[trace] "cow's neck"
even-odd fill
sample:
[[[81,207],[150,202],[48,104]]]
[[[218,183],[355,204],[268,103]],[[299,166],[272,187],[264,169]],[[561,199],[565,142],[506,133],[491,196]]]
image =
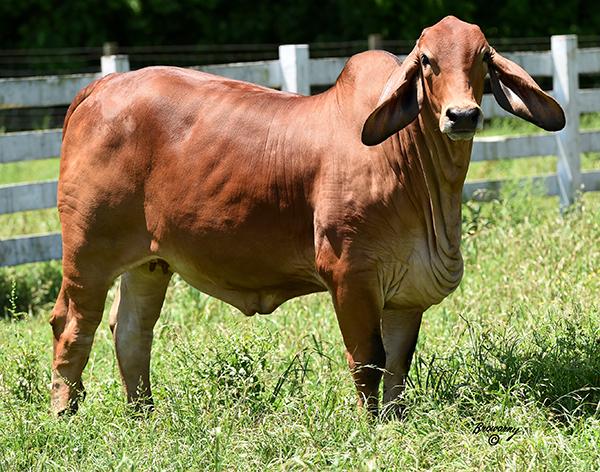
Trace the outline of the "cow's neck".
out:
[[[456,288],[463,274],[463,260],[460,252],[461,232],[461,210],[462,192],[473,141],[451,141],[438,130],[437,123],[428,123],[427,116],[420,115],[418,119],[402,131],[399,137],[400,141],[409,144],[401,145],[404,151],[400,157],[399,169],[406,179],[417,184],[407,186],[413,204],[422,217],[425,228],[433,275],[436,279],[439,291],[449,293]]]

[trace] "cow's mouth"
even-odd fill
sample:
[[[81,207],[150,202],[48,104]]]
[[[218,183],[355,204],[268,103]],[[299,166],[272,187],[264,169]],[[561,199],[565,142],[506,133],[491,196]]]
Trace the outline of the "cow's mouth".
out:
[[[476,133],[477,129],[475,128],[469,130],[461,129],[457,130],[451,129],[445,132],[444,132],[450,139],[454,141],[467,140],[473,139],[473,138]]]

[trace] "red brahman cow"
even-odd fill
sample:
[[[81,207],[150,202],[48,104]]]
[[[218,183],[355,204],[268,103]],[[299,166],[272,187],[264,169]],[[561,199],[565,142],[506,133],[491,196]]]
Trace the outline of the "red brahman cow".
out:
[[[481,102],[486,72],[490,76],[493,93],[502,108],[547,130],[560,130],[566,121],[562,109],[525,71],[493,50],[478,27],[449,16],[424,31],[404,63],[385,51],[369,51],[350,58],[332,89],[312,97],[299,96],[191,70],[171,67],[152,67],[102,78],[78,93],[65,117],[58,196],[63,239],[63,282],[51,319],[54,338],[52,405],[55,412],[75,411],[83,387],[81,378],[111,283],[122,276],[110,317],[118,361],[128,400],[139,407],[152,405],[149,370],[152,335],[170,277],[175,272],[193,286],[238,308],[247,315],[271,312],[288,299],[326,289],[331,295],[361,405],[377,412],[379,382],[384,377],[384,402],[393,405],[403,390],[424,310],[446,298],[458,285],[464,271],[461,255],[461,193],[470,158],[473,136],[482,123]]]

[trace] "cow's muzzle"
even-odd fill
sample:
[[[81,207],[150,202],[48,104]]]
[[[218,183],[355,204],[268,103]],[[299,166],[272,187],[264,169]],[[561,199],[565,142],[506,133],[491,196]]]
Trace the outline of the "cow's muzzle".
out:
[[[449,107],[442,115],[440,121],[440,130],[452,140],[465,140],[472,139],[476,132],[482,128],[483,122],[483,114],[479,106],[470,106],[468,107]]]

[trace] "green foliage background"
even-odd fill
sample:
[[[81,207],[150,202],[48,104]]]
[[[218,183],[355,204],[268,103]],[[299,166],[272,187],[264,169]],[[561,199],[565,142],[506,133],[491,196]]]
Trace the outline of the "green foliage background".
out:
[[[258,0],[1,0],[0,5],[0,44],[5,48],[62,47],[97,46],[106,41],[116,41],[122,45],[150,45],[216,43],[270,43],[332,41],[363,39],[370,33],[381,33],[388,39],[414,39],[424,27],[450,13],[480,25],[488,37],[520,37],[570,33],[597,34],[600,21],[600,3],[580,0],[548,0],[540,3],[529,0],[488,1],[462,0],[284,0],[276,1]]]

